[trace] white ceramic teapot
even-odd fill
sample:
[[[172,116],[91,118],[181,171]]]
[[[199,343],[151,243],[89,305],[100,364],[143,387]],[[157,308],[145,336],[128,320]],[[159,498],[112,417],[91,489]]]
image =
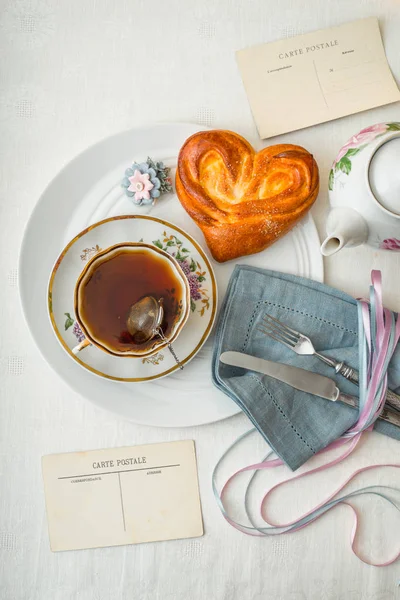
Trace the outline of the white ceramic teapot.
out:
[[[329,195],[332,208],[327,220],[327,237],[321,247],[322,254],[326,256],[332,255],[344,247],[352,247],[365,243],[380,249],[400,251],[400,122],[389,122],[374,125],[364,129],[354,136],[342,147],[333,163],[329,176]]]

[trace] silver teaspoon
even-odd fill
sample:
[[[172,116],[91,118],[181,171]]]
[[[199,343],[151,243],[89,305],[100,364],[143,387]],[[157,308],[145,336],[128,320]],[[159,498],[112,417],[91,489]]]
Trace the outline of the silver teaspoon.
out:
[[[126,323],[128,331],[136,343],[144,343],[150,341],[153,337],[157,336],[164,341],[179,367],[183,370],[183,366],[179,360],[172,346],[163,333],[161,326],[164,316],[163,299],[157,300],[152,296],[146,296],[130,307],[128,314]]]

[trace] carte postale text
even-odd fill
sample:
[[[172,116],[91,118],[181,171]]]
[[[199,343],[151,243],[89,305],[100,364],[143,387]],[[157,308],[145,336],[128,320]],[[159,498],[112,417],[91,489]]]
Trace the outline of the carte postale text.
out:
[[[115,460],[99,461],[94,461],[92,464],[93,469],[100,469],[116,467],[120,466],[137,465],[141,465],[146,464],[146,457],[134,457],[130,458],[124,458]]]

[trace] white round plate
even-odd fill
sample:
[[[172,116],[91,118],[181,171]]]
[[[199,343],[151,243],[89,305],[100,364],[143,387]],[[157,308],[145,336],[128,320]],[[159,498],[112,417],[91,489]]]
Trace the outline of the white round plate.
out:
[[[100,407],[110,410],[136,422],[150,425],[178,427],[205,424],[229,417],[239,412],[237,405],[213,386],[211,380],[212,334],[193,360],[181,371],[175,371],[167,377],[146,383],[115,382],[98,377],[73,362],[58,342],[47,314],[47,289],[50,272],[57,257],[65,246],[84,228],[109,217],[126,214],[147,214],[172,223],[192,236],[204,249],[214,269],[218,287],[219,303],[223,299],[230,275],[237,263],[287,272],[322,281],[323,269],[319,238],[310,214],[287,235],[264,252],[224,264],[215,263],[208,251],[202,233],[181,206],[174,193],[162,197],[155,207],[136,208],[125,195],[120,185],[125,170],[134,160],[143,161],[149,156],[171,167],[173,178],[179,149],[189,136],[204,128],[191,124],[175,124],[171,123],[139,128],[120,133],[101,141],[73,159],[51,182],[37,204],[27,225],[21,251],[19,270],[19,286],[24,314],[33,337],[44,357],[68,385]]]
[[[48,297],[49,314],[55,333],[61,344],[72,359],[89,371],[107,379],[129,382],[144,382],[158,379],[175,371],[180,368],[167,348],[147,357],[118,357],[105,352],[92,345],[75,355],[72,350],[83,338],[83,333],[75,319],[73,310],[75,285],[86,262],[100,251],[116,244],[128,242],[143,242],[147,244],[154,244],[170,254],[177,256],[186,265],[192,281],[189,318],[178,337],[173,343],[173,347],[182,365],[186,365],[195,355],[206,341],[214,322],[217,304],[217,293],[214,273],[207,257],[197,242],[180,229],[167,222],[153,217],[138,215],[124,215],[104,220],[85,229],[68,244],[57,260],[50,278]]]

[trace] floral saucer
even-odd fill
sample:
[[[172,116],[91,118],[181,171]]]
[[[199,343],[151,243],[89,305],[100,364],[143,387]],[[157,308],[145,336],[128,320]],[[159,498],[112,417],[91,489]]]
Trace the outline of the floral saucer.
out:
[[[51,274],[48,290],[48,307],[51,324],[60,343],[73,360],[89,371],[107,379],[130,382],[145,382],[163,377],[179,368],[170,353],[164,350],[149,357],[128,359],[110,355],[93,346],[88,347],[79,353],[79,356],[73,354],[72,349],[85,338],[75,318],[73,311],[75,284],[86,262],[98,252],[110,246],[123,242],[143,242],[154,245],[175,257],[188,280],[190,289],[190,316],[185,326],[174,344],[174,348],[183,365],[192,359],[204,344],[210,333],[215,319],[217,303],[217,289],[214,273],[206,254],[194,239],[179,228],[169,222],[149,216],[125,215],[112,217],[90,226],[75,237],[65,248],[56,262]]]

